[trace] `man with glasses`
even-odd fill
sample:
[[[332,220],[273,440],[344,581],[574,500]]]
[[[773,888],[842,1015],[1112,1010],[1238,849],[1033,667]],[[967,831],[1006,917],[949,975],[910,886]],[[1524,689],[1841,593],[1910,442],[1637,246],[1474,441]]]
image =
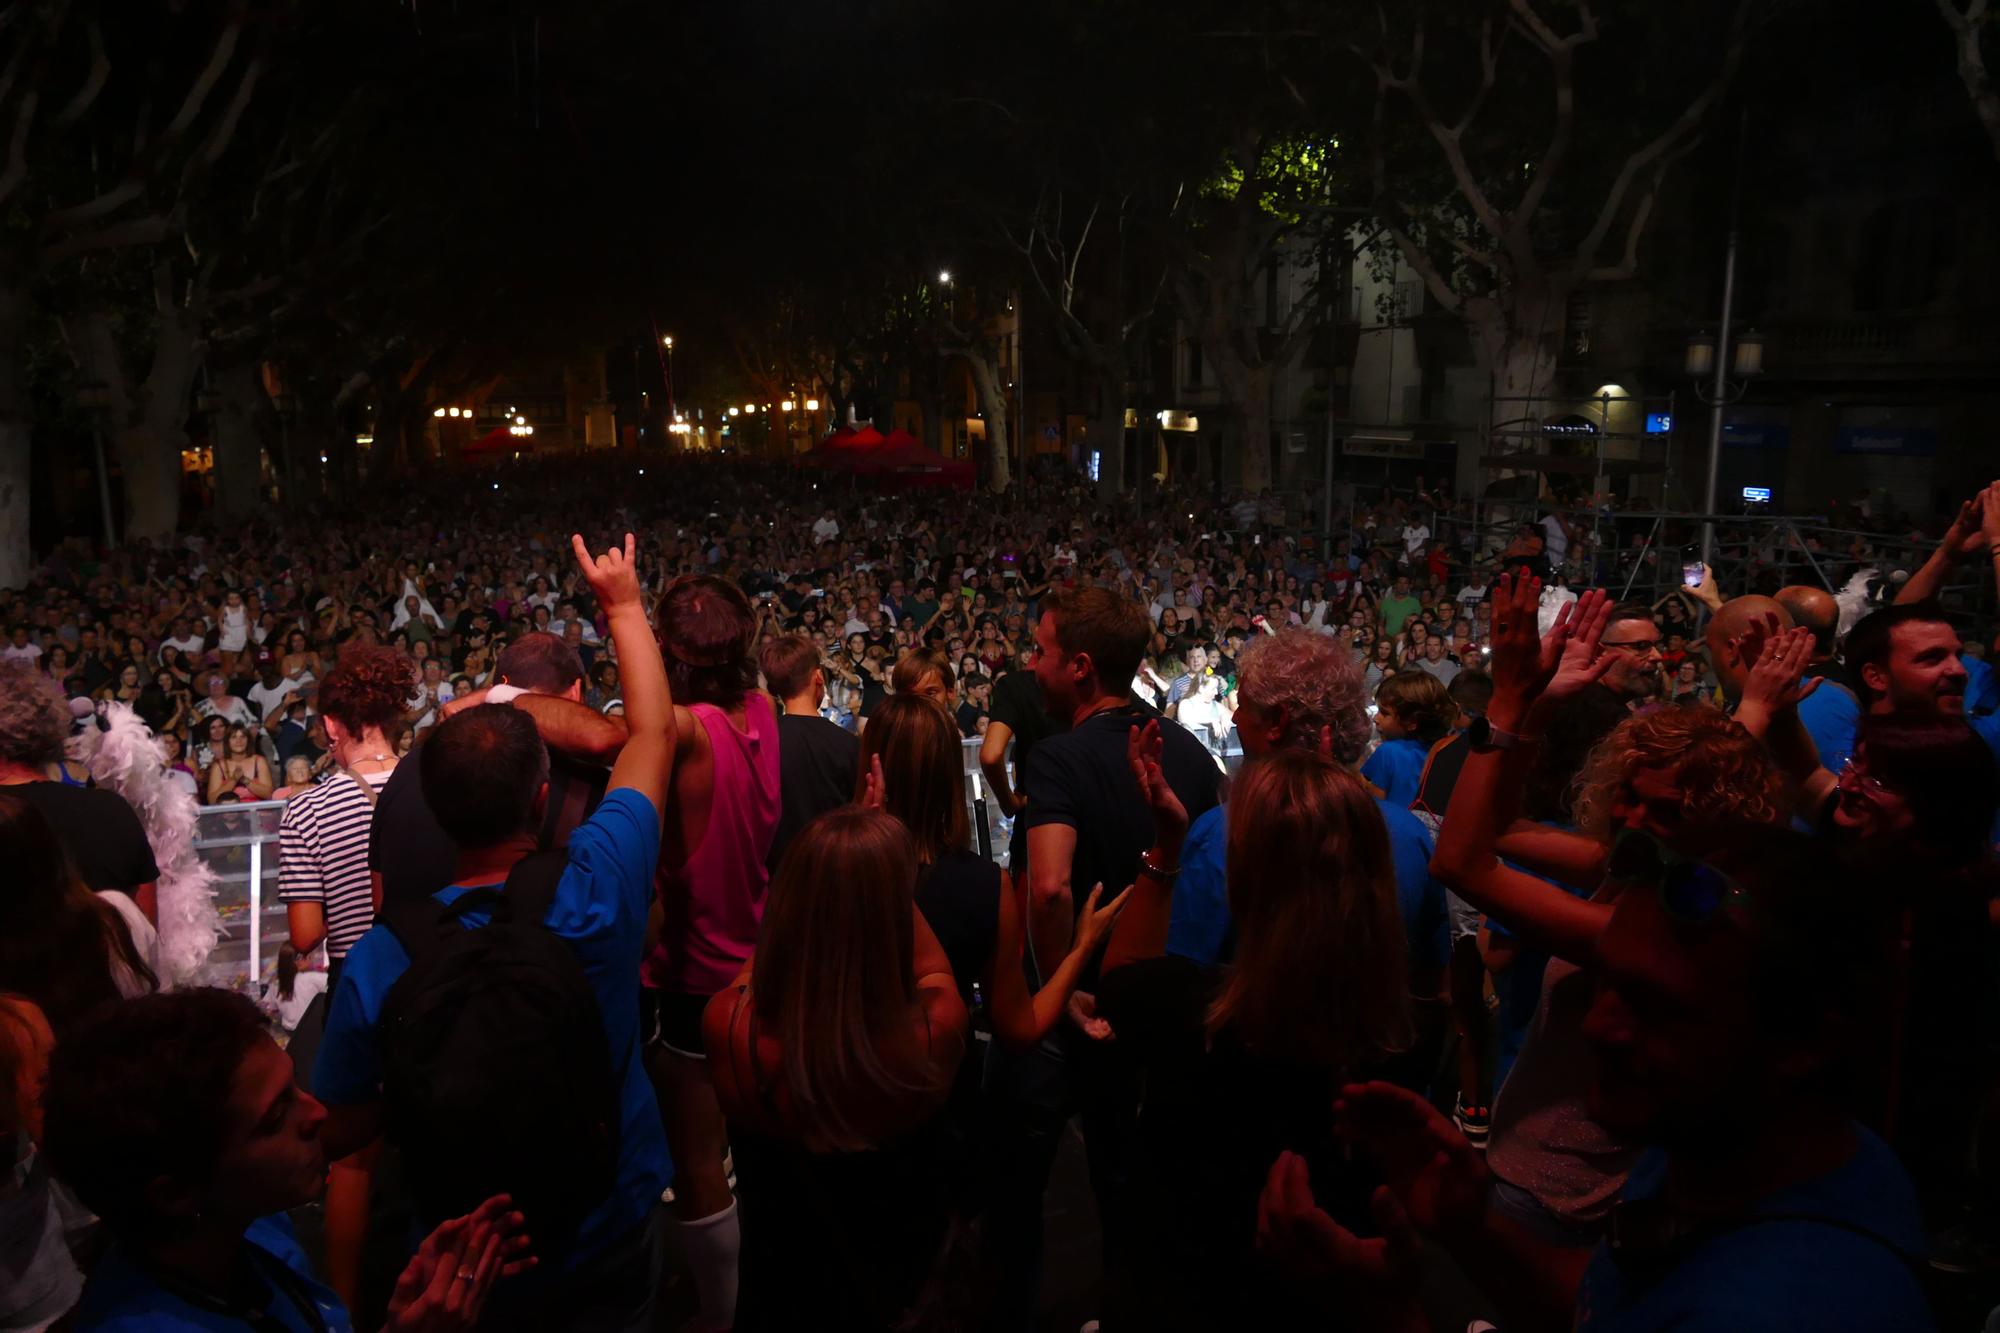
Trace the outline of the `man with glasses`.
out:
[[[1634,705],[1660,695],[1663,682],[1662,636],[1650,608],[1640,603],[1625,603],[1613,609],[1599,646],[1615,651],[1616,659],[1602,678],[1602,683]]]

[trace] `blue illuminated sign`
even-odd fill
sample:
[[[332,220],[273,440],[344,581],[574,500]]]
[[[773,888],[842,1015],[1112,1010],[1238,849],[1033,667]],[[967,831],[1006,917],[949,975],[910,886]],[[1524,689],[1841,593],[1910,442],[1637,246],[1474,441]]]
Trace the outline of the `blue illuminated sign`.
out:
[[[1646,420],[1646,433],[1653,435],[1662,435],[1671,433],[1673,426],[1673,416],[1668,413],[1648,413]]]
[[[1744,501],[1754,503],[1769,503],[1772,498],[1772,489],[1768,487],[1761,487],[1747,486],[1742,488],[1742,497]]]

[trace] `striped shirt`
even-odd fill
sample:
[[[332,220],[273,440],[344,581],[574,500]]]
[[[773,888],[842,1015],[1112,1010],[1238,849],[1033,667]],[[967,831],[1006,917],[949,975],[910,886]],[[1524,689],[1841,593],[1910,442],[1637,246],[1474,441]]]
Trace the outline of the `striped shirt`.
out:
[[[279,899],[286,903],[321,903],[324,910],[328,958],[339,961],[372,925],[374,915],[368,865],[369,833],[374,807],[349,776],[336,772],[311,789],[295,796],[285,805],[280,830]],[[364,780],[379,793],[390,773],[362,775]]]

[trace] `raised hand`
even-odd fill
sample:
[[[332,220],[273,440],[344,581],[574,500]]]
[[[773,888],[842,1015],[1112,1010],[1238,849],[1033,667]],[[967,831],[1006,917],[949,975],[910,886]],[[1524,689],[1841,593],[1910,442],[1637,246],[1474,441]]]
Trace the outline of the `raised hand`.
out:
[[[1546,662],[1553,651],[1557,663],[1543,691],[1543,700],[1551,702],[1570,697],[1603,677],[1617,660],[1615,655],[1602,651],[1600,639],[1608,624],[1613,605],[1609,594],[1601,589],[1589,589],[1576,602],[1562,607],[1549,634],[1543,637],[1542,662]]]
[[[1981,493],[1974,502],[1979,514],[1980,539],[1990,551],[1993,547],[2000,544],[2000,481]]]
[[[1108,1020],[1098,1016],[1094,994],[1081,991],[1073,991],[1066,1002],[1065,1011],[1070,1021],[1087,1037],[1094,1041],[1107,1043],[1116,1040],[1115,1032]]]
[[[1133,890],[1129,885],[1106,905],[1098,906],[1105,890],[1101,882],[1093,887],[1078,917],[1075,936],[1071,949],[1072,954],[1081,954],[1086,960],[1097,951],[1108,938]]]
[[[860,804],[866,809],[875,810],[884,810],[886,799],[886,786],[880,754],[871,755],[869,769],[864,779],[864,789]]]
[[[634,535],[628,531],[625,535],[622,551],[615,546],[601,556],[593,558],[580,533],[572,535],[572,548],[583,576],[607,617],[616,611],[642,607],[641,591],[636,569]]]
[[[1188,825],[1188,817],[1184,807],[1164,777],[1160,761],[1165,747],[1159,721],[1154,719],[1128,732],[1128,761],[1140,791],[1154,817],[1156,836],[1161,846],[1171,848],[1177,852]]]
[[[1802,683],[1802,673],[1810,662],[1814,644],[1812,631],[1804,626],[1778,632],[1766,638],[1743,685],[1738,717],[1748,726],[1751,720],[1793,709],[1822,683],[1818,678]],[[1738,638],[1739,645],[1749,635]]]
[[[1497,694],[1506,694],[1526,702],[1538,697],[1556,671],[1575,604],[1564,605],[1548,638],[1538,635],[1537,624],[1542,582],[1523,568],[1517,575],[1501,574],[1492,590],[1492,653],[1489,666]]]
[[[1483,1214],[1490,1180],[1484,1160],[1446,1118],[1422,1098],[1393,1084],[1377,1081],[1343,1087],[1334,1105],[1335,1131],[1342,1138],[1368,1147],[1381,1161],[1387,1183],[1407,1217],[1420,1229],[1437,1236],[1464,1234],[1477,1226]]]

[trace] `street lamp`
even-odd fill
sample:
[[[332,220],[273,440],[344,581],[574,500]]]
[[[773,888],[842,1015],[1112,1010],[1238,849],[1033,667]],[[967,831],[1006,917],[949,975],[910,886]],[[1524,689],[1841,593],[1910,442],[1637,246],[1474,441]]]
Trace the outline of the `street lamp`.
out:
[[[805,409],[809,412],[817,412],[820,407],[820,401],[816,398],[809,398],[805,400]]]
[[[941,285],[950,286],[953,280],[951,272],[948,269],[939,271],[938,278]]]
[[[1754,329],[1745,331],[1731,347],[1729,329],[1733,303],[1736,235],[1732,230],[1725,265],[1724,315],[1719,339],[1702,330],[1689,337],[1684,369],[1694,382],[1695,396],[1711,408],[1710,435],[1703,508],[1702,563],[1711,564],[1714,551],[1714,526],[1712,517],[1716,506],[1726,407],[1743,399],[1752,379],[1763,372],[1764,338]]]

